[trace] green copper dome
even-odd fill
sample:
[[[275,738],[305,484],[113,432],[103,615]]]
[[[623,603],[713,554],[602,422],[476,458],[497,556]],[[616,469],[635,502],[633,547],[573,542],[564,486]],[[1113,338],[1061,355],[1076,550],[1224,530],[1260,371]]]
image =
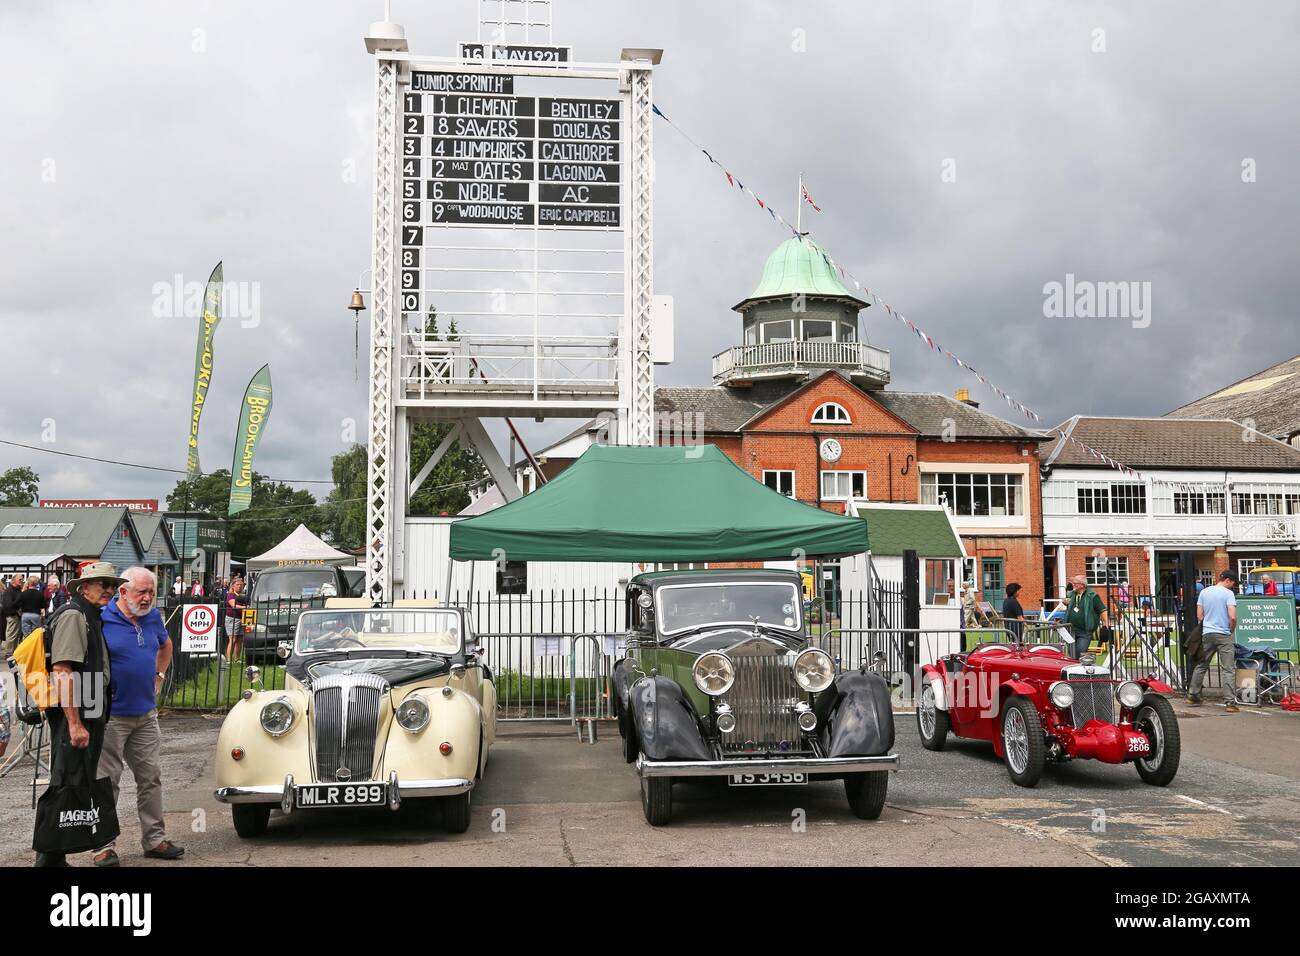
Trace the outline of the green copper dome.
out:
[[[781,244],[768,258],[758,285],[748,298],[733,307],[737,311],[743,311],[756,301],[793,296],[801,293],[807,296],[824,297],[848,300],[861,308],[867,307],[867,303],[847,290],[835,272],[811,240],[792,237]]]

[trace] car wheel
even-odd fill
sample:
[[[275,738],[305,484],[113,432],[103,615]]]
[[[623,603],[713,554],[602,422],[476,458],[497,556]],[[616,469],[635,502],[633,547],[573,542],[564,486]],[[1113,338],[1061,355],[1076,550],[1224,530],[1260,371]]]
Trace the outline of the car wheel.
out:
[[[641,777],[641,791],[643,810],[647,822],[653,826],[664,826],[670,822],[672,814],[672,777]]]
[[[926,680],[917,705],[918,728],[923,748],[933,751],[943,751],[950,726],[948,713],[937,708],[933,684]]]
[[[1147,693],[1133,718],[1134,728],[1146,734],[1151,744],[1151,748],[1147,755],[1136,760],[1137,772],[1146,783],[1158,786],[1164,786],[1170,783],[1176,774],[1180,760],[1181,749],[1180,732],[1174,711],[1168,700],[1158,694]]]
[[[255,838],[261,836],[266,832],[272,807],[268,804],[232,804],[231,809],[235,830],[241,838]]]
[[[622,754],[626,763],[634,763],[639,752],[635,726],[629,713],[625,711],[619,722],[620,730],[622,734]]]
[[[889,773],[882,771],[849,774],[845,776],[845,788],[850,808],[854,815],[860,819],[874,820],[880,817],[886,800]]]
[[[454,796],[438,798],[442,808],[443,820],[443,827],[448,833],[457,834],[465,833],[469,829],[470,821],[471,795],[469,791]]]
[[[1041,723],[1036,710],[1031,702],[1024,697],[1014,696],[1009,698],[1004,708],[1002,718],[1002,738],[1007,768],[1012,781],[1023,787],[1034,787],[1038,783],[1045,765],[1046,751]]]

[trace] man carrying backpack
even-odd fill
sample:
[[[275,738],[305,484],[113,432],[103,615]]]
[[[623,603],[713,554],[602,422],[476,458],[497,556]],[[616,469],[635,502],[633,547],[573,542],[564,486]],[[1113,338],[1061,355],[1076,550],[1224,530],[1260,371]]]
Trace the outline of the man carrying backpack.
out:
[[[50,786],[61,786],[88,771],[91,783],[95,778],[111,704],[111,673],[109,653],[103,635],[100,610],[110,602],[123,581],[109,562],[96,562],[85,566],[78,577],[70,582],[71,600],[52,618],[47,631],[51,677],[58,704],[46,710],[51,736]],[[61,854],[37,853],[36,867],[67,866],[66,858]]]

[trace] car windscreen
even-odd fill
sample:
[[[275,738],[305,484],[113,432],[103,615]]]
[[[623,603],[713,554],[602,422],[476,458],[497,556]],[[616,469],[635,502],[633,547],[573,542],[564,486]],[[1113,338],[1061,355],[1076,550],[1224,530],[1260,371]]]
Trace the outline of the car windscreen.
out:
[[[305,612],[299,617],[295,640],[295,653],[304,654],[331,651],[351,651],[366,648],[392,650],[423,650],[443,654],[454,654],[460,650],[463,636],[460,616],[456,611],[437,609],[326,609]]]
[[[290,571],[265,571],[260,574],[255,585],[253,598],[255,602],[289,599],[296,600],[338,596],[335,574],[332,570],[294,570]]]
[[[1262,590],[1266,585],[1263,579],[1268,576],[1276,585],[1290,589],[1294,579],[1294,572],[1272,568],[1266,568],[1250,572],[1248,584]]]
[[[793,583],[767,582],[738,582],[732,583],[667,585],[660,588],[656,595],[660,633],[667,634],[713,625],[752,624],[756,617],[759,624],[791,630],[800,628],[801,603],[799,591]]]

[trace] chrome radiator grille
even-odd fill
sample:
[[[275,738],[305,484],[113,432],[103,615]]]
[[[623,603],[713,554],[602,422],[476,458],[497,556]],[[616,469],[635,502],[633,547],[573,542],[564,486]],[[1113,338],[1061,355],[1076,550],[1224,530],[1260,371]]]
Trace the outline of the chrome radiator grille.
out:
[[[321,781],[362,781],[371,779],[381,701],[389,686],[383,678],[369,674],[331,675],[313,682],[313,700],[317,778]]]
[[[1074,728],[1080,728],[1089,720],[1095,719],[1109,723],[1115,723],[1115,690],[1118,682],[1106,680],[1077,681],[1072,679],[1068,683],[1074,692],[1074,702],[1072,708],[1072,720]]]
[[[794,681],[792,659],[772,653],[750,654],[734,654],[735,678],[733,686],[724,699],[731,707],[737,723],[735,731],[722,736],[722,747],[726,752],[781,751],[781,742],[786,741],[786,752],[798,752],[802,747],[802,735],[798,728],[792,705],[804,696]]]

